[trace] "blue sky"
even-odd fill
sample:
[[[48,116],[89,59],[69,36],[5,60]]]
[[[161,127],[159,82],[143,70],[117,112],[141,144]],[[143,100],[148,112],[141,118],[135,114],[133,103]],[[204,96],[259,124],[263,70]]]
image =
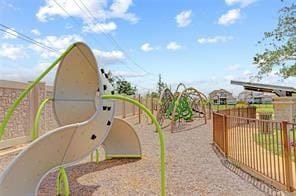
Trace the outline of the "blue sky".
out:
[[[165,82],[173,88],[180,82],[187,84],[207,93],[215,89],[224,88],[236,94],[243,89],[238,86],[230,85],[230,79],[248,81],[251,76],[257,73],[256,66],[251,63],[256,52],[262,50],[256,43],[261,40],[265,31],[270,31],[275,27],[278,17],[278,11],[282,6],[290,4],[292,0],[283,3],[279,0],[148,0],[46,0],[30,2],[19,0],[12,1],[0,0],[0,23],[10,27],[57,50],[61,53],[67,46],[76,41],[84,41],[92,48],[101,67],[111,71],[116,75],[121,75],[134,84],[142,92],[155,89],[158,75],[161,74]],[[19,39],[18,35],[10,36],[4,32],[0,32],[0,79],[23,81],[32,80],[56,58],[58,54],[43,49]],[[296,86],[296,81],[293,77],[285,80],[276,75],[276,70],[261,81],[270,84]],[[45,78],[46,83],[53,84],[54,72]],[[68,13],[59,7],[57,3],[63,7]]]

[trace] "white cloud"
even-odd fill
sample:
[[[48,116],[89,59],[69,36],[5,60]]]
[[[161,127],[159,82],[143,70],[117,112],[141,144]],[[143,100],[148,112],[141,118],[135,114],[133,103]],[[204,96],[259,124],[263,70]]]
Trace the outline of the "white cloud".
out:
[[[45,62],[35,65],[35,63],[32,67],[32,64],[24,64],[20,65],[19,62],[15,61],[14,62],[10,62],[9,65],[1,64],[0,67],[1,71],[0,74],[0,78],[6,80],[18,81],[23,82],[33,81],[40,73],[41,72],[45,70],[52,62],[45,63]],[[42,82],[46,82],[46,84],[53,85],[54,77],[55,79],[55,74],[57,67],[55,67],[43,80],[42,78]]]
[[[240,13],[240,9],[232,9],[227,12],[227,13],[222,15],[218,20],[218,24],[223,25],[227,25],[234,24],[239,18],[240,20],[241,15]]]
[[[167,50],[170,50],[175,51],[181,49],[181,45],[179,45],[175,42],[173,41],[169,43],[168,43],[166,47]]]
[[[226,80],[231,81],[229,80],[234,80],[235,78],[235,76],[231,75],[227,75],[223,78]]]
[[[145,44],[141,45],[141,50],[146,51],[144,52],[149,52],[155,49],[149,45],[151,44],[147,43],[143,43]]]
[[[246,70],[243,72],[243,76],[249,77],[248,78],[252,76],[253,74],[250,70]]]
[[[3,39],[16,39],[17,38],[19,34],[13,30],[16,30],[13,28],[10,29],[6,29],[4,33]]]
[[[221,42],[223,43],[234,39],[233,38],[232,36],[215,36],[213,37],[202,37],[197,39],[198,43],[203,44],[212,44]]]
[[[108,64],[106,65],[114,64],[122,62],[125,58],[125,56],[123,52],[121,51],[103,51],[96,49],[94,49],[92,50],[97,59],[98,64]]]
[[[37,36],[41,35],[40,31],[37,29],[32,29],[31,32],[32,34]]]
[[[40,42],[49,47],[59,51],[59,53],[54,52],[43,48],[41,48],[35,45],[30,45],[30,48],[39,53],[40,53],[42,58],[47,59],[53,57],[57,57],[61,53],[69,46],[75,42],[82,41],[84,40],[78,35],[74,34],[72,35],[62,35],[58,37],[59,36],[47,36],[44,38],[36,39],[36,41]]]
[[[60,0],[56,3],[55,0],[45,0],[45,5],[39,8],[38,13],[37,11],[36,16],[40,22],[45,22],[49,20],[53,20],[53,17],[56,16],[69,17],[59,5],[63,7],[71,16],[75,17],[79,17],[83,19],[83,20],[87,20],[89,16],[82,11],[80,9],[75,3],[74,1]],[[104,0],[89,0],[83,2],[96,17],[103,16],[105,15],[100,11],[102,11],[107,2]],[[83,7],[82,4],[81,7]],[[57,3],[59,4],[58,6]]]
[[[136,15],[132,13],[128,13],[128,11],[129,7],[133,4],[133,0],[114,0],[110,7],[110,11],[108,13],[106,17],[109,18],[121,18],[131,22],[132,23],[137,23],[138,21],[138,19]]]
[[[17,11],[22,10],[18,7],[17,7],[11,3],[6,2],[8,1],[2,0],[0,3],[0,8],[6,9],[10,9],[14,11]]]
[[[183,11],[176,16],[175,19],[178,27],[184,27],[188,26],[191,22],[192,11],[190,10],[185,10]]]
[[[68,12],[70,16],[79,18],[83,19],[84,26],[96,27],[97,31],[90,31],[90,27],[86,32],[101,32],[105,30],[98,30],[97,24],[102,23],[100,24],[106,25],[107,30],[109,33],[110,29],[114,30],[116,29],[115,22],[106,23],[106,20],[110,19],[119,18],[130,22],[131,23],[137,23],[138,19],[136,15],[128,11],[131,6],[132,6],[133,2],[132,0],[115,0],[109,5],[107,0],[93,0],[83,1],[83,5],[81,2],[64,0],[59,0],[58,2],[61,6],[60,8],[54,0],[46,0],[44,6],[40,7],[36,15],[39,21],[44,22],[50,20],[54,20],[54,16],[60,16],[65,18],[70,17],[64,11],[61,7],[63,7]],[[75,4],[80,4],[82,10]],[[89,12],[85,9],[84,4],[89,11]]]
[[[43,62],[39,63],[35,68],[34,66],[34,70],[35,70],[39,73],[44,71],[48,68],[51,63],[46,62]]]
[[[234,64],[232,65],[231,65],[227,68],[231,71],[236,71],[240,69],[241,67],[242,66],[238,64]]]
[[[83,32],[102,33],[101,32],[107,33],[113,31],[117,29],[117,25],[113,22],[108,22],[110,23],[102,23],[90,24],[86,26],[83,27]]]
[[[256,2],[258,0],[225,0],[225,3],[230,6],[232,5],[239,4],[240,4],[241,7],[245,7]]]
[[[116,71],[111,71],[113,76],[121,76],[125,78],[133,78],[142,77],[146,75],[145,73],[135,73],[123,71],[119,71],[115,70]]]
[[[17,58],[21,58],[26,56],[26,52],[24,51],[24,47],[22,46],[17,46],[10,44],[4,44],[0,45],[0,56],[13,60],[16,60]]]

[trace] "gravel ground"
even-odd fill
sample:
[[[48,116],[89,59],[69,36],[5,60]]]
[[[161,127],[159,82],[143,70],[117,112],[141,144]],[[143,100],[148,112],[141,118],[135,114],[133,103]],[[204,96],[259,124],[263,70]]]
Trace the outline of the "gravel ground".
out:
[[[210,120],[207,125],[199,126],[191,130],[181,131],[171,134],[169,130],[165,130],[166,150],[167,191],[167,195],[192,195],[196,196],[201,195],[238,195],[242,196],[257,195],[266,195],[266,189],[263,193],[261,186],[254,186],[254,182],[243,177],[237,171],[230,171],[234,168],[224,163],[215,152],[211,144],[212,136],[212,124]],[[160,188],[159,169],[160,165],[159,158],[159,142],[157,133],[154,132],[154,126],[143,123],[139,125],[131,121],[134,125],[140,138],[142,144],[143,158],[140,160],[127,159],[121,160],[103,160],[99,164],[89,163],[89,157],[78,165],[67,168],[70,183],[71,195],[83,196],[94,195],[159,195]],[[43,181],[39,190],[39,196],[51,195],[55,195],[55,182],[56,172],[51,172]],[[9,157],[0,157],[0,170],[14,156],[5,155]],[[99,155],[103,158],[103,152]]]

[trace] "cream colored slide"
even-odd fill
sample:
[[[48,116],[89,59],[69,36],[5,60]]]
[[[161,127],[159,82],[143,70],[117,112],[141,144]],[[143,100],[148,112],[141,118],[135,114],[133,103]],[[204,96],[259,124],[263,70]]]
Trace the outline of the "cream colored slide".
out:
[[[76,47],[64,57],[60,64],[56,75],[54,89],[53,106],[56,119],[61,127],[51,131],[36,140],[32,143],[18,155],[0,176],[0,196],[26,196],[37,195],[39,185],[43,178],[52,170],[61,166],[65,166],[76,163],[88,155],[104,142],[107,136],[109,139],[106,145],[107,152],[124,154],[125,150],[119,151],[119,145],[114,146],[116,142],[112,141],[113,139],[124,140],[129,140],[128,135],[132,135],[132,138],[136,138],[139,143],[137,136],[126,123],[121,123],[121,120],[117,120],[113,130],[120,131],[108,136],[108,134],[111,128],[114,115],[115,105],[113,101],[101,99],[101,95],[113,93],[113,88],[109,82],[107,76],[103,70],[98,70],[97,64],[94,56],[90,49],[83,43],[76,43]],[[129,146],[122,142],[127,149],[126,154],[133,153]],[[142,152],[136,151],[138,155]],[[127,126],[128,131],[124,131]]]
[[[141,147],[139,139],[134,129],[129,123],[124,120],[118,118],[114,118],[112,127],[107,137],[104,141],[102,145],[103,149],[104,148],[106,159],[119,158],[141,158],[142,153],[141,152]]]

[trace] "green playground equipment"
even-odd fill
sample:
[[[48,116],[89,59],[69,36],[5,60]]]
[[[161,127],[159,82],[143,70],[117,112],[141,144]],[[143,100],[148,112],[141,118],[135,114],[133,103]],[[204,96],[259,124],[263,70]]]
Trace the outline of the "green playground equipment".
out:
[[[177,97],[174,97],[173,101],[170,104],[166,112],[167,119],[168,118],[172,120],[172,115],[175,107],[176,107],[175,116],[173,120],[175,121],[183,119],[187,121],[192,121],[193,113],[191,107],[187,98],[188,97],[182,96],[179,102],[177,101]]]
[[[185,121],[187,128],[193,123],[188,123],[198,119],[204,119],[204,123],[207,124],[207,118],[211,116],[211,106],[207,98],[203,93],[192,87],[187,88],[182,82],[177,87],[176,92],[172,93],[171,89],[167,88],[163,89],[158,102],[157,117],[158,120],[162,126],[162,128],[166,128],[171,126],[171,132],[174,132],[175,126],[179,128],[181,124],[185,125]],[[182,91],[179,90],[182,86]],[[174,125],[179,124],[178,126]]]

